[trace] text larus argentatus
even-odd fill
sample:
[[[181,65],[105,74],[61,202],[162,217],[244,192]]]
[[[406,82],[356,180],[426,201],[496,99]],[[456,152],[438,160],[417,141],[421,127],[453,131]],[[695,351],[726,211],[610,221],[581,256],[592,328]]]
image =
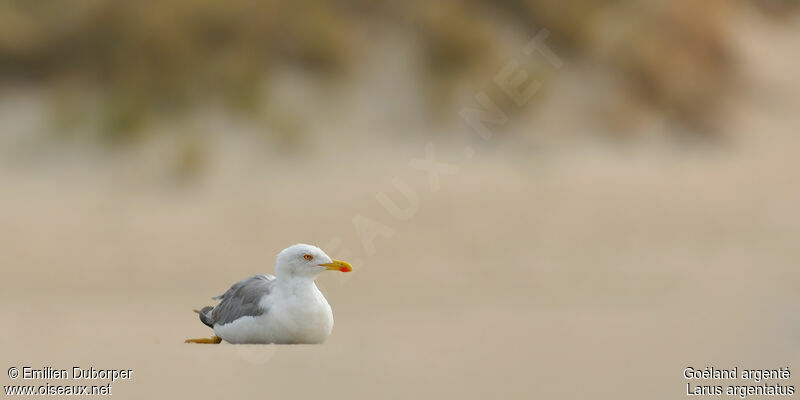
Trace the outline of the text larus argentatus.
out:
[[[201,321],[214,330],[215,336],[201,339],[187,339],[186,343],[219,343],[223,340],[235,344],[310,344],[321,343],[330,335],[333,325],[333,314],[329,304],[314,282],[319,274],[327,270],[349,272],[353,269],[347,262],[332,260],[327,254],[317,247],[305,244],[296,244],[280,252],[277,257],[275,267],[275,276],[266,274],[256,275],[236,283],[222,295],[212,298],[222,300],[217,306],[207,306],[198,311]]]

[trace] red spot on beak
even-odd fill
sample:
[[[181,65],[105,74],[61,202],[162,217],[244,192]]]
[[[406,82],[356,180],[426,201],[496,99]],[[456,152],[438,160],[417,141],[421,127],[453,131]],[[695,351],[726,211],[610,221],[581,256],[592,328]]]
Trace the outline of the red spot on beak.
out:
[[[340,268],[341,273],[342,272],[351,272],[352,270],[353,269],[349,266],[344,266]]]

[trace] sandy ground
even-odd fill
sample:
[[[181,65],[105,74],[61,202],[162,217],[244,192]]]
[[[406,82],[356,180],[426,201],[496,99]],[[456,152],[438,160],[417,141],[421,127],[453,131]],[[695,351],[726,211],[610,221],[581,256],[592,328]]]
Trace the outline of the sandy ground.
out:
[[[3,163],[0,188],[0,353],[4,366],[133,368],[133,380],[113,383],[114,398],[448,398],[673,399],[685,396],[684,367],[800,368],[798,295],[800,248],[800,169],[797,98],[775,103],[756,94],[729,123],[735,139],[720,148],[684,149],[668,146],[602,149],[589,147],[533,157],[514,151],[512,144],[493,146],[468,159],[448,143],[437,143],[437,158],[458,167],[457,173],[441,176],[441,188],[433,191],[425,171],[408,167],[409,160],[424,156],[424,143],[394,148],[367,146],[351,153],[243,161],[237,150],[217,160],[207,177],[178,189],[146,177],[147,166],[110,167],[102,160],[31,166],[19,160]],[[356,271],[346,276],[330,273],[318,281],[334,309],[337,324],[329,340],[321,346],[281,346],[185,345],[183,339],[211,334],[190,310],[203,306],[237,280],[256,272],[271,272],[274,255],[285,246],[301,241],[319,244],[334,257],[351,261]],[[417,206],[400,220],[380,204],[375,195],[382,191],[404,208],[404,195],[391,184],[398,177],[413,193]],[[381,225],[382,233],[365,245],[353,222],[360,216]],[[798,94],[796,82],[763,80],[761,92]]]
[[[680,374],[686,365],[779,367],[797,360],[800,316],[796,306],[800,228],[797,139],[784,139],[760,150],[717,150],[689,155],[593,152],[546,162],[489,157],[461,164],[458,174],[442,177],[442,189],[432,193],[425,172],[404,167],[406,160],[363,161],[373,170],[357,175],[351,168],[331,168],[325,162],[296,171],[259,171],[237,181],[232,178],[178,190],[147,190],[106,178],[76,184],[70,180],[7,179],[2,187],[1,234],[3,359],[8,366],[134,368],[134,381],[113,384],[115,396],[126,398],[187,396],[192,398],[255,397],[261,391],[333,398],[397,398],[420,397],[483,398],[489,394],[521,398],[533,395],[562,398],[642,398],[677,398],[685,388]],[[318,243],[336,257],[354,261],[355,272],[346,277],[330,274],[319,281],[335,310],[336,328],[323,346],[184,346],[182,339],[210,334],[192,312],[239,278],[270,269],[276,251],[298,240]],[[418,210],[406,221],[396,220],[374,197],[382,190],[402,205],[402,196],[389,182],[397,175],[418,195]],[[352,221],[358,214],[384,225],[393,236],[375,238],[372,256],[363,247]]]

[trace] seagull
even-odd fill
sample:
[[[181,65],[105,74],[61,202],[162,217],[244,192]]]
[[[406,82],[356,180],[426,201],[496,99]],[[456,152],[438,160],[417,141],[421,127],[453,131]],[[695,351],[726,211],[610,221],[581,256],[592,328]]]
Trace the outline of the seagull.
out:
[[[185,343],[219,344],[222,340],[234,344],[316,344],[324,342],[333,329],[333,315],[330,305],[315,284],[315,279],[326,270],[351,272],[352,268],[349,263],[332,259],[318,247],[306,244],[296,244],[285,249],[278,254],[275,265],[275,275],[261,274],[247,278],[232,285],[224,294],[211,298],[222,301],[216,306],[207,306],[198,311],[201,322],[213,329],[215,335],[210,338],[188,339]]]

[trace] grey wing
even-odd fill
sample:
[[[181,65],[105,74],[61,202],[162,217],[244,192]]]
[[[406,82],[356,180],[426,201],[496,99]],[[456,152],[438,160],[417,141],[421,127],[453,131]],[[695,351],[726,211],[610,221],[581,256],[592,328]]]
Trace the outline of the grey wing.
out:
[[[221,301],[216,307],[212,306],[204,307],[200,312],[200,318],[202,322],[212,328],[217,324],[226,324],[245,316],[257,316],[262,315],[268,311],[260,306],[259,303],[262,297],[270,293],[275,276],[264,274],[260,274],[243,280],[234,284],[223,294],[212,299],[220,299]]]

